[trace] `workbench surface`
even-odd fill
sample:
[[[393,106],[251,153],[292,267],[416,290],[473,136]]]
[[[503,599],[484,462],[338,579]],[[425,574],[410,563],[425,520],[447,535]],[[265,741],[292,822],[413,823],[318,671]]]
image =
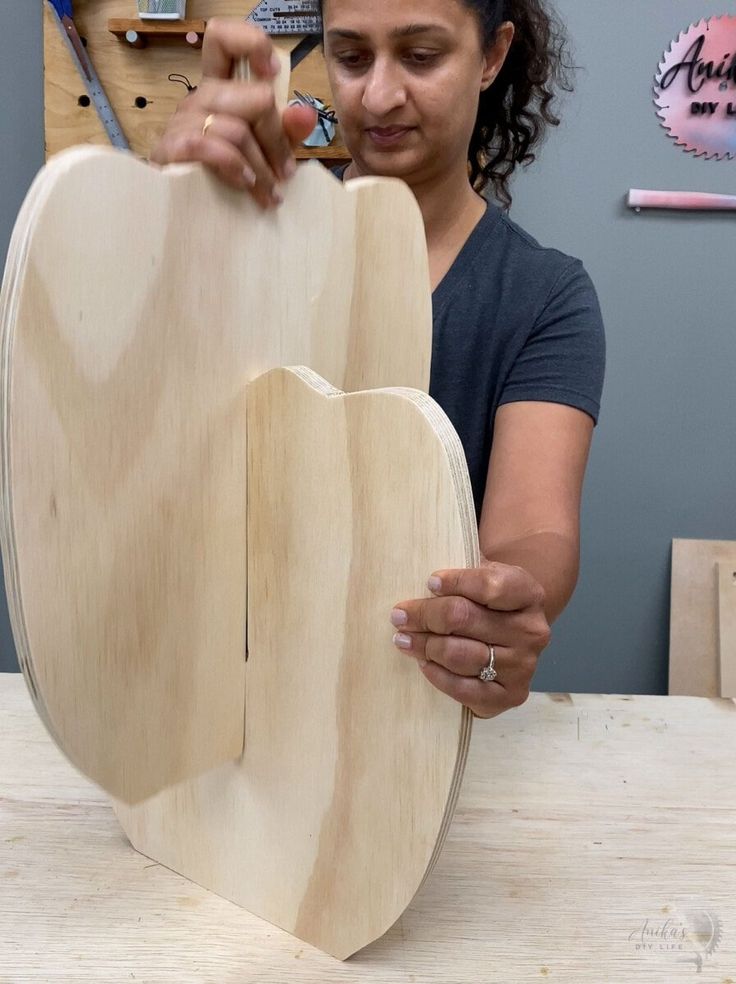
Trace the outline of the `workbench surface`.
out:
[[[524,984],[546,980],[563,984],[674,984],[679,981],[736,984],[736,701],[680,697],[533,694],[526,705],[491,721],[476,721],[464,783],[452,828],[437,866],[405,914],[384,937],[342,964],[136,853],[127,842],[104,794],[74,771],[47,737],[19,675],[0,673],[0,983],[30,981],[261,984],[341,982]]]

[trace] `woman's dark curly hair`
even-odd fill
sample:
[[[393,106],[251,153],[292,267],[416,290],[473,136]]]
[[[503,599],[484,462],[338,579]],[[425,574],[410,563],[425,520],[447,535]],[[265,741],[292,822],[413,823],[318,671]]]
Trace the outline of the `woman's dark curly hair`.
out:
[[[461,0],[464,4],[475,11],[480,21],[484,46],[491,46],[501,22],[510,21],[515,25],[514,38],[506,60],[496,80],[480,97],[479,110],[468,153],[471,184],[478,192],[490,185],[496,198],[507,208],[511,203],[509,182],[517,165],[527,165],[535,159],[534,149],[543,139],[547,126],[557,126],[560,122],[552,107],[556,88],[572,91],[572,65],[569,59],[565,30],[556,13],[542,0]]]
[[[529,165],[536,157],[534,150],[542,140],[548,126],[557,126],[560,121],[552,107],[557,89],[572,91],[572,65],[569,61],[566,34],[560,19],[544,0],[459,0],[478,16],[484,49],[493,45],[498,27],[505,21],[513,22],[515,29],[514,38],[502,70],[489,88],[481,93],[477,118],[468,151],[470,181],[476,191],[481,192],[490,186],[495,197],[508,209],[512,200],[509,187],[511,177],[517,165]]]

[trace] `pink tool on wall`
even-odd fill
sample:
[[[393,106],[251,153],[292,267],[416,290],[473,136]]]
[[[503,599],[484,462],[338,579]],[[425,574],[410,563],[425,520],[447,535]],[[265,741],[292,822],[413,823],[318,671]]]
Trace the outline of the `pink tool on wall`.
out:
[[[666,191],[631,189],[628,194],[628,206],[637,211],[648,208],[695,211],[699,210],[716,211],[736,211],[736,195],[727,195],[696,192]]]

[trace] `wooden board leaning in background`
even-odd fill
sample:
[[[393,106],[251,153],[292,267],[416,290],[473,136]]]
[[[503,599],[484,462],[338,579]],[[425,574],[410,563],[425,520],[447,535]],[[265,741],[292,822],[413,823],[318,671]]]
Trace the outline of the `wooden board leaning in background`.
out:
[[[168,81],[169,74],[184,74],[194,86],[200,82],[201,52],[182,40],[155,40],[143,49],[136,49],[107,31],[109,18],[135,18],[137,5],[133,0],[74,0],[74,18],[80,33],[87,40],[87,51],[133,152],[146,158],[187,91],[183,83]],[[107,145],[109,141],[93,105],[85,106],[78,104],[86,90],[60,35],[55,14],[47,0],[38,0],[44,7],[45,144],[47,157],[71,146],[82,143]],[[307,92],[331,105],[332,99],[322,52],[318,47],[297,67],[292,77],[291,88]],[[188,0],[187,18],[208,20],[214,17],[246,17],[255,5],[251,0]],[[314,149],[300,148],[296,155],[300,158],[316,157],[338,161],[349,159],[338,130],[335,140],[330,147]],[[292,50],[300,39],[296,37],[282,37],[274,41],[278,46]]]
[[[714,697],[734,697],[736,690],[736,588],[733,581],[736,576],[736,541],[674,539],[673,543],[670,642],[669,694]]]

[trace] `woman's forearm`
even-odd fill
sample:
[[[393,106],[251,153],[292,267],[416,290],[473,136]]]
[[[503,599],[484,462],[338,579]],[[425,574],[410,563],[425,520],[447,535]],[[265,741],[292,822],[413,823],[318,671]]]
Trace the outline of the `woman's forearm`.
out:
[[[545,614],[550,625],[555,621],[565,608],[571,598],[577,583],[579,568],[579,547],[578,542],[563,534],[552,532],[538,532],[510,542],[490,547],[484,553],[485,560],[523,568],[540,583],[545,592]]]

